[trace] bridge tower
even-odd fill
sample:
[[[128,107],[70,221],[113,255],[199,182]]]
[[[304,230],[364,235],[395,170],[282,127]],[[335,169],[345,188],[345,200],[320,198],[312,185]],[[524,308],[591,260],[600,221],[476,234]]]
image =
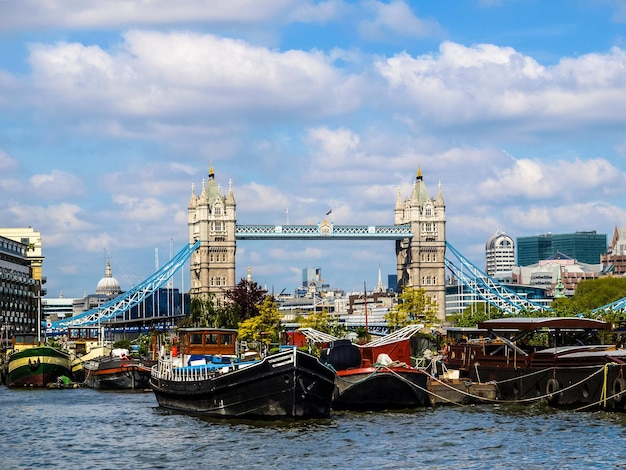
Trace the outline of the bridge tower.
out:
[[[191,198],[188,209],[189,242],[194,243],[200,239],[200,246],[190,259],[191,283],[190,296],[205,296],[211,293],[215,295],[214,300],[217,306],[224,305],[226,292],[235,286],[236,222],[236,204],[230,181],[227,195],[221,194],[221,189],[215,180],[214,169],[210,166],[207,183],[203,180],[201,193],[196,196],[193,184]]]
[[[410,224],[413,237],[396,241],[398,287],[424,288],[427,294],[437,302],[438,308],[437,316],[441,321],[445,321],[445,259],[446,245],[445,224],[446,220],[445,205],[440,184],[436,200],[430,197],[423,180],[423,176],[420,168],[417,173],[411,196],[403,202],[398,189],[398,197],[395,208],[395,225]]]

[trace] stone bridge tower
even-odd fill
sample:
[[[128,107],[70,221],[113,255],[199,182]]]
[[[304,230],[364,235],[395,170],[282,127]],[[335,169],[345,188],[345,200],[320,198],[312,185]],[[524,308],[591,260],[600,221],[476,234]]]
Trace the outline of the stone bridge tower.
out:
[[[235,279],[236,229],[236,206],[231,182],[227,194],[222,196],[220,187],[216,181],[212,165],[209,171],[207,183],[203,180],[201,193],[196,196],[193,184],[191,198],[188,209],[189,242],[194,244],[199,238],[200,246],[190,258],[191,283],[190,296],[205,296],[211,293],[215,295],[214,300],[217,306],[224,306],[225,292],[236,286]]]
[[[411,239],[406,238],[396,242],[398,287],[424,288],[427,294],[438,303],[438,317],[441,321],[445,321],[445,260],[446,246],[445,223],[446,219],[445,208],[441,187],[439,187],[437,198],[430,198],[423,180],[422,169],[418,169],[411,196],[403,202],[399,190],[395,210],[395,225],[410,224],[413,235]]]

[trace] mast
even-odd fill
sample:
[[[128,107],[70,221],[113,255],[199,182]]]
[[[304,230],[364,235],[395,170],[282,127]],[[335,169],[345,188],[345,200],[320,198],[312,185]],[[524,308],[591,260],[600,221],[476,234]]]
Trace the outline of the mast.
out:
[[[366,284],[364,280],[364,300],[365,320],[365,324],[366,332],[370,333],[369,332],[368,321],[367,300],[367,295]]]

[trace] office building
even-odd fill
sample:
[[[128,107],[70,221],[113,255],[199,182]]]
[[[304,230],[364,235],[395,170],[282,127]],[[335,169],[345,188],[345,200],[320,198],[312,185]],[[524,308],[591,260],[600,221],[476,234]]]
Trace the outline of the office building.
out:
[[[599,234],[595,231],[587,231],[564,234],[554,234],[550,233],[538,236],[518,237],[516,242],[517,248],[517,264],[520,266],[529,266],[551,258],[557,253],[563,254],[581,263],[592,264],[600,264],[601,256],[607,253],[607,234]]]
[[[499,230],[490,237],[486,243],[485,250],[486,267],[485,272],[488,276],[493,277],[498,273],[510,272],[515,264],[515,246],[512,238]]]
[[[20,333],[40,333],[40,300],[42,293],[41,280],[33,278],[33,266],[32,261],[28,256],[28,252],[33,250],[31,245],[0,235],[0,328],[2,332],[2,339],[5,341]],[[0,229],[1,234],[5,229]],[[37,275],[41,278],[41,272]]]

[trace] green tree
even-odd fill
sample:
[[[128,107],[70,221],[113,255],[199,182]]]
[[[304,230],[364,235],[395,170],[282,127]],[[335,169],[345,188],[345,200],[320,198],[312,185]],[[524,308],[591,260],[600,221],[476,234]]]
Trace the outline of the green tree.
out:
[[[260,342],[268,345],[273,342],[277,343],[279,339],[279,333],[281,329],[280,317],[280,313],[276,304],[272,296],[266,296],[262,302],[257,306],[259,314],[243,321],[239,324],[238,335],[239,339],[245,341],[251,341]]]
[[[179,326],[184,327],[202,327],[213,326],[215,314],[214,294],[209,293],[209,294],[201,296],[195,296],[190,299],[190,314],[179,322]]]
[[[584,280],[578,283],[574,294],[571,298],[555,299],[551,306],[558,316],[573,316],[580,315],[588,317],[595,317],[611,323],[616,326],[623,326],[626,322],[626,318],[622,313],[607,309],[594,312],[595,310],[625,297],[626,297],[626,278],[620,277],[605,277],[601,278]]]
[[[425,288],[414,289],[410,287],[405,287],[399,297],[398,305],[391,310],[385,317],[388,326],[393,330],[412,324],[422,323],[426,326],[432,326],[438,323],[437,314],[438,306],[437,302],[427,295]]]
[[[476,327],[478,323],[491,319],[501,318],[508,315],[504,311],[496,307],[483,302],[475,303],[466,307],[463,313],[456,315],[451,318],[453,324],[458,327],[466,327],[471,328]]]

